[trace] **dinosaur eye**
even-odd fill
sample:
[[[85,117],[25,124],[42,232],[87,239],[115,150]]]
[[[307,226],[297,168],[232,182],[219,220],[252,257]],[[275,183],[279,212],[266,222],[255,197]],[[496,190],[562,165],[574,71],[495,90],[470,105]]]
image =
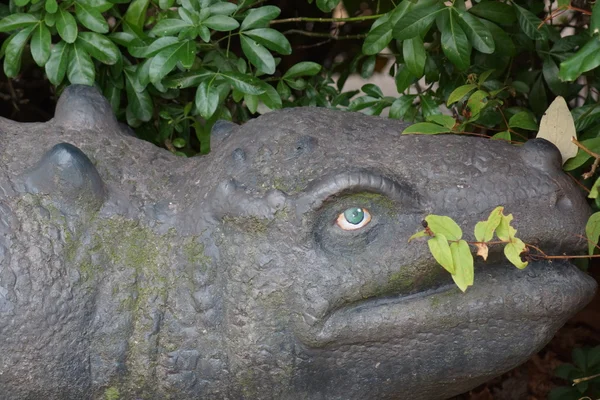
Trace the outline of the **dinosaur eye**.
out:
[[[367,209],[356,207],[346,209],[342,214],[341,212],[338,216],[336,222],[339,227],[344,230],[356,230],[361,228],[368,224],[371,220],[371,216]]]

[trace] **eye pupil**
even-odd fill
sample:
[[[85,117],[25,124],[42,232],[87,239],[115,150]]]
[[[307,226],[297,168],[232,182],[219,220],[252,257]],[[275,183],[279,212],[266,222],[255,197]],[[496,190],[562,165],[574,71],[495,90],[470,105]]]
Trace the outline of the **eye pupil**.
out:
[[[354,208],[350,208],[348,209],[344,212],[344,216],[347,222],[351,224],[356,225],[360,224],[364,219],[365,215],[363,210],[361,208],[355,207]]]

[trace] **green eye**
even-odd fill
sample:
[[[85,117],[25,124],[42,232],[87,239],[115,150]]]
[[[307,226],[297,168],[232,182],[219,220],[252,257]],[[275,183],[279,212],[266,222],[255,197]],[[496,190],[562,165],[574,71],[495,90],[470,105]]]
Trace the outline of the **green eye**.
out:
[[[354,207],[356,208],[351,208],[347,209],[344,213],[344,216],[347,222],[354,225],[358,225],[359,223],[363,221],[365,215],[363,210],[360,208]]]
[[[339,214],[336,222],[339,227],[344,230],[356,230],[361,228],[368,224],[371,220],[371,216],[368,210],[358,207],[352,207]]]

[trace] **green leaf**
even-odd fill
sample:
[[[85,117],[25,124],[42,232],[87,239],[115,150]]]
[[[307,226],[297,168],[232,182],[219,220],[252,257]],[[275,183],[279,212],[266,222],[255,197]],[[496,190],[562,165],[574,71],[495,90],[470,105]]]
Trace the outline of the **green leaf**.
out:
[[[499,225],[502,220],[503,214],[503,206],[496,207],[491,213],[486,221],[481,221],[476,224],[474,232],[475,237],[478,242],[488,242],[492,240],[494,233],[496,229]]]
[[[130,4],[124,16],[124,20],[131,26],[140,30],[143,30],[144,24],[145,23],[148,6],[150,2],[149,0],[133,0]]]
[[[191,68],[196,58],[197,49],[196,48],[196,43],[192,40],[188,40],[183,43],[183,46],[180,47],[178,55],[182,66],[187,69]]]
[[[372,55],[365,58],[362,64],[360,73],[362,78],[364,79],[368,79],[373,75],[375,68],[376,60],[376,56]]]
[[[112,109],[115,114],[120,110],[121,98],[121,94],[122,90],[115,85],[106,85],[103,92],[104,97],[106,97],[110,104]]]
[[[34,16],[30,14],[20,13],[15,13],[17,14],[12,14],[0,20],[0,32],[7,32],[23,28],[30,27],[35,24],[39,23],[39,19]]]
[[[399,40],[404,40],[412,38],[420,34],[434,21],[436,17],[441,11],[446,9],[443,2],[436,2],[428,6],[416,8],[410,11],[405,15],[402,18],[393,28],[393,37]]]
[[[402,47],[404,60],[406,67],[411,73],[413,75],[418,78],[422,77],[424,73],[424,69],[427,56],[423,41],[420,36],[419,36],[405,40]]]
[[[588,220],[586,224],[585,233],[586,231],[586,236],[588,240],[588,251],[589,255],[593,255],[597,244],[600,237],[600,212],[595,212],[597,213],[592,214]]]
[[[543,64],[543,75],[546,82],[551,91],[556,95],[568,96],[569,84],[560,80],[559,77],[559,68],[554,60],[551,56],[545,56]]]
[[[280,95],[281,99],[286,100],[292,95],[291,91],[288,85],[285,84],[283,80],[282,80],[278,82],[277,87],[277,91]]]
[[[287,80],[303,76],[313,76],[317,74],[321,71],[321,65],[314,62],[300,62],[291,67],[282,77]]]
[[[283,105],[281,98],[278,92],[274,87],[269,84],[262,85],[266,92],[259,96],[259,99],[263,102],[265,106],[272,110],[281,109]]]
[[[380,99],[384,97],[384,95],[381,90],[377,85],[373,84],[366,84],[361,87],[362,91],[369,96]]]
[[[432,255],[437,262],[445,269],[452,274],[455,272],[455,267],[453,262],[452,253],[450,247],[446,238],[443,234],[436,234],[434,237],[428,240],[428,246]]]
[[[466,291],[468,287],[473,285],[474,277],[474,261],[468,243],[461,239],[460,241],[451,243],[450,247],[454,269],[454,273],[452,273],[452,277],[455,283],[463,293]]]
[[[244,101],[246,106],[250,112],[251,114],[255,114],[257,110],[258,106],[258,96],[248,94],[244,94]]]
[[[19,73],[21,65],[21,61],[23,50],[28,40],[31,33],[35,27],[31,26],[21,30],[21,31],[15,34],[6,45],[4,60],[4,72],[8,78],[13,78]]]
[[[261,44],[271,50],[279,53],[285,55],[289,55],[292,51],[290,43],[284,35],[278,31],[273,29],[267,28],[259,28],[243,32],[243,34],[253,39],[257,42]]]
[[[77,40],[77,44],[82,47],[93,57],[104,64],[111,65],[116,64],[120,57],[120,51],[114,43],[103,35],[93,32],[80,32]]]
[[[137,119],[144,122],[148,121],[152,118],[153,112],[153,108],[152,99],[147,90],[139,92],[134,89],[137,84],[134,80],[136,75],[135,70],[131,71],[126,69],[125,77],[127,98],[128,102],[127,108],[132,115]]]
[[[231,71],[224,72],[220,72],[220,75],[230,83],[233,87],[235,89],[245,94],[258,95],[262,94],[266,91],[262,85],[262,81],[249,75],[239,73]]]
[[[63,41],[61,41],[53,46],[49,59],[45,65],[45,69],[48,79],[53,85],[58,86],[63,81],[69,61],[69,51],[70,47]]]
[[[446,115],[431,115],[426,118],[426,121],[431,122],[433,122],[446,128],[451,129],[456,125],[456,121],[453,117]]]
[[[583,151],[584,150],[579,149],[577,155],[573,158],[569,159],[564,165],[564,168],[567,172],[573,170],[583,165],[583,164],[592,157],[588,153]],[[590,150],[594,152],[600,152],[600,137],[584,140],[580,142],[583,146]]]
[[[209,10],[210,15],[230,15],[235,12],[238,8],[239,7],[235,4],[227,2],[218,2],[208,7],[208,12]]]
[[[521,111],[511,117],[509,121],[509,128],[520,128],[533,131],[538,131],[538,126],[534,119],[533,115],[526,111]]]
[[[595,199],[598,198],[599,195],[600,179],[599,177],[594,183],[590,189],[590,191],[588,197],[589,198]]]
[[[80,23],[84,26],[92,31],[100,33],[106,33],[110,30],[108,24],[100,12],[81,1],[77,1],[75,4],[75,13]]]
[[[521,259],[520,254],[525,251],[526,247],[524,243],[518,238],[514,238],[513,240],[504,247],[504,253],[508,260],[519,269],[524,269],[528,264],[528,262],[523,262]]]
[[[215,73],[204,69],[199,69],[197,70],[191,71],[178,74],[172,75],[164,79],[162,84],[169,88],[178,88],[178,89],[198,86],[203,80],[210,78],[215,75]]]
[[[180,57],[180,51],[185,51],[187,45],[187,41],[185,42],[181,42],[167,47],[162,50],[152,59],[149,72],[150,80],[153,84],[159,82],[174,69],[178,62]]]
[[[240,26],[238,22],[233,18],[223,15],[213,15],[208,18],[202,22],[203,24],[211,29],[218,31],[225,31],[223,32],[230,31],[236,29]]]
[[[540,75],[535,81],[532,86],[531,91],[529,95],[529,100],[531,108],[535,114],[539,115],[543,114],[548,107],[548,102],[545,88],[543,82],[542,75]]]
[[[366,55],[373,55],[377,54],[387,47],[391,40],[393,36],[392,31],[393,27],[392,27],[391,23],[387,22],[371,29],[367,35],[363,43],[362,52]]]
[[[45,3],[45,9],[48,13],[53,14],[57,12],[58,10],[58,5],[56,0],[46,0]]]
[[[600,5],[599,7],[597,3],[593,5],[592,11],[592,15],[590,19],[590,21],[589,30],[592,35],[598,35],[600,32]]]
[[[417,238],[424,237],[430,237],[426,230],[422,230],[412,235],[408,240],[408,242],[410,242],[415,239]]]
[[[50,55],[51,39],[51,35],[49,30],[44,23],[40,22],[34,29],[30,45],[31,53],[34,60],[38,66],[43,67],[49,59]]]
[[[594,69],[600,65],[600,37],[596,36],[591,39],[574,54],[560,64],[560,71],[559,78],[564,81],[573,81],[579,77],[583,73]]]
[[[441,234],[445,236],[448,240],[460,240],[462,237],[462,230],[456,223],[453,219],[447,216],[442,216],[430,214],[424,219],[427,223],[429,229],[435,234]]]
[[[254,40],[241,35],[240,38],[242,50],[248,59],[248,61],[265,73],[271,75],[275,73],[275,67],[276,69],[274,58],[268,50]]]
[[[57,17],[56,22],[56,26],[58,33],[63,40],[68,43],[74,43],[77,37],[78,31],[76,21],[75,19],[69,12],[59,8]]]
[[[200,84],[196,92],[195,103],[197,110],[203,118],[208,119],[214,114],[218,106],[219,102],[219,93],[215,85],[213,85],[214,80],[208,80],[210,81],[205,81]]]
[[[523,32],[530,38],[534,40],[547,40],[546,30],[537,28],[543,22],[538,18],[533,13],[526,9],[514,3],[512,3],[516,13],[519,24]]]
[[[495,24],[489,21],[485,20],[481,20],[481,21],[491,33],[494,39],[495,47],[495,55],[502,56],[506,56],[513,57],[516,53],[516,49],[511,37],[507,34],[505,30],[499,27]]]
[[[402,119],[406,113],[412,105],[416,96],[412,95],[404,95],[395,100],[392,104],[389,111],[389,117],[396,119]]]
[[[282,12],[279,8],[275,6],[262,6],[264,7],[254,8],[249,11],[247,15],[242,22],[240,30],[243,31],[251,29],[267,27],[269,22],[278,16]]]
[[[340,0],[316,0],[317,7],[322,11],[327,13],[330,12],[339,4]]]
[[[68,78],[71,84],[79,84],[93,86],[95,79],[95,72],[94,65],[89,54],[79,43],[76,43],[71,46],[70,55],[70,60],[68,66]]]
[[[186,21],[179,19],[163,19],[156,24],[149,33],[160,37],[176,35],[183,30],[187,28],[193,27],[193,25]]]
[[[395,76],[395,80],[396,86],[398,93],[402,93],[417,79],[408,69],[405,65],[399,65]]]
[[[506,130],[507,131],[502,131],[495,134],[490,138],[493,140],[500,140],[511,141],[512,139],[510,131]]]
[[[516,15],[513,7],[506,3],[502,3],[498,1],[485,1],[474,5],[469,10],[470,13],[496,23],[510,25],[516,21]]]
[[[441,32],[441,43],[443,52],[454,65],[460,70],[466,70],[470,65],[471,45],[465,33],[458,23],[457,18],[450,8],[445,12],[439,13],[436,20],[437,25]]]
[[[132,41],[128,48],[129,53],[134,57],[139,58],[148,58],[153,56],[157,54],[162,50],[167,47],[179,42],[178,38],[171,36],[165,36],[167,37],[156,38],[149,46],[144,42],[137,40]]]
[[[512,214],[506,215],[502,214],[500,222],[496,229],[496,234],[499,239],[503,241],[509,241],[513,240],[516,234],[516,231],[510,224],[513,219]]]
[[[457,17],[459,24],[466,34],[470,42],[475,49],[486,54],[492,54],[495,49],[494,39],[492,33],[480,19],[467,12],[461,12]]]
[[[405,129],[401,134],[434,134],[447,133],[451,132],[451,130],[436,124],[425,122],[420,122],[422,123],[417,123],[410,126]]]
[[[466,85],[460,86],[455,89],[449,96],[447,101],[447,105],[449,106],[456,102],[460,100],[467,95],[472,91],[477,88],[477,84],[468,84]]]
[[[426,93],[419,94],[421,108],[423,116],[427,119],[431,116],[438,114],[442,114],[439,108],[440,105],[435,101],[431,95]]]

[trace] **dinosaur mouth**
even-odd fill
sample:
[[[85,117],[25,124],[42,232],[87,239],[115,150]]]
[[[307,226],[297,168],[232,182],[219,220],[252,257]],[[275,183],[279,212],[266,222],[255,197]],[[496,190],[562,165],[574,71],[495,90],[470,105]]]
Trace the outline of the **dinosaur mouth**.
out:
[[[539,322],[541,326],[563,324],[568,318],[586,305],[594,295],[596,288],[596,281],[567,262],[534,262],[522,271],[505,264],[483,270],[475,275],[475,285],[462,294],[453,284],[407,296],[380,297],[353,303],[332,312],[318,324],[310,329],[308,340],[311,347],[333,347],[371,342],[392,342],[396,339],[425,334],[441,333],[463,325],[475,326],[500,321],[518,326],[518,321]]]

